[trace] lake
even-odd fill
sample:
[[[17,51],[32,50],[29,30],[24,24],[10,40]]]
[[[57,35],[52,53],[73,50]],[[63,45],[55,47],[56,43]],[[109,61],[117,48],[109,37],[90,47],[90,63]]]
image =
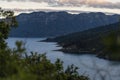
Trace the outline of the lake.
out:
[[[59,52],[61,51],[55,51],[53,50],[61,49],[61,47],[58,47],[57,43],[53,42],[37,42],[44,39],[45,38],[43,38],[9,38],[6,40],[10,48],[14,48],[15,46],[15,44],[14,44],[17,40],[25,42],[26,44],[25,46],[28,53],[32,51],[37,52],[40,54],[46,53],[46,55],[48,58],[49,59],[53,62],[58,58],[62,60],[64,62],[64,66],[65,68],[69,65],[73,64],[81,69],[78,70],[79,73],[87,76],[91,78],[91,80],[104,80],[102,79],[107,80],[120,80],[120,63],[118,62],[114,62],[98,58],[94,55],[86,55],[88,54],[82,55],[74,54]]]

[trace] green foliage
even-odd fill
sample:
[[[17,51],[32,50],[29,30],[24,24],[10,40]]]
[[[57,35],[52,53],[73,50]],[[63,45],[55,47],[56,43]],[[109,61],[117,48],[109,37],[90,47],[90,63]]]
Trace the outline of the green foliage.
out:
[[[73,65],[69,66],[68,67],[65,71],[63,67],[63,62],[61,60],[57,59],[55,63],[51,63],[50,60],[48,60],[45,54],[40,54],[31,52],[31,55],[27,55],[24,50],[24,47],[20,47],[17,45],[16,45],[17,47],[12,50],[10,49],[6,50],[8,51],[6,57],[4,54],[6,54],[6,51],[1,58],[0,56],[1,61],[0,64],[1,62],[0,70],[1,68],[0,72],[0,76],[1,80],[90,80],[87,77],[83,76],[79,76],[78,72],[77,71],[78,68]],[[22,49],[22,53],[21,51]],[[20,51],[20,55],[19,53]]]
[[[120,32],[118,31],[116,32],[112,32],[107,36],[103,39],[103,42],[105,47],[104,51],[109,58],[115,60],[120,60]]]
[[[90,79],[84,76],[80,76],[77,71],[78,68],[73,65],[69,66],[68,67],[65,71],[63,67],[63,62],[59,59],[57,59],[55,63],[53,63],[49,60],[47,58],[45,54],[40,54],[32,52],[31,53],[30,55],[27,55],[24,45],[21,41],[18,41],[14,44],[16,44],[16,47],[12,49],[11,50],[8,46],[7,48],[7,43],[5,41],[8,37],[9,32],[12,26],[18,25],[17,24],[17,23],[14,16],[13,17],[14,13],[10,11],[5,11],[1,9],[0,10],[0,16],[4,18],[0,22],[0,80],[88,80]]]
[[[17,26],[17,22],[14,15],[14,12],[10,11],[5,11],[0,8],[0,17],[3,19],[0,19],[0,49],[2,49],[6,48],[5,38],[6,40],[8,37],[9,32],[11,28],[12,27],[13,27]]]

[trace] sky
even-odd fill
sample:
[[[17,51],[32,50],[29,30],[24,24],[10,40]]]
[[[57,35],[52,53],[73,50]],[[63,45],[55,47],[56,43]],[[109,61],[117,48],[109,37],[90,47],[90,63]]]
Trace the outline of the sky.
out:
[[[5,9],[9,9],[15,11],[16,15],[17,14],[24,12],[40,11],[67,11],[72,13],[87,12],[102,12],[109,13],[120,14],[120,0],[0,0],[0,7],[1,7]]]

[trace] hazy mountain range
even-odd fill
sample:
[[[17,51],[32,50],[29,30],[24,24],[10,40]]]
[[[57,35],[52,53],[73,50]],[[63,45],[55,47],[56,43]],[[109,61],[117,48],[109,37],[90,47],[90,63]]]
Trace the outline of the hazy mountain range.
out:
[[[106,25],[118,22],[120,16],[118,15],[106,15],[103,13],[97,12],[99,13],[88,13],[74,14],[70,14],[66,12],[34,12],[29,14],[23,13],[17,16],[17,20],[19,24],[19,25],[16,29],[12,29],[11,33],[10,31],[10,36],[13,37],[50,37],[64,35],[71,33],[77,32],[93,28]]]

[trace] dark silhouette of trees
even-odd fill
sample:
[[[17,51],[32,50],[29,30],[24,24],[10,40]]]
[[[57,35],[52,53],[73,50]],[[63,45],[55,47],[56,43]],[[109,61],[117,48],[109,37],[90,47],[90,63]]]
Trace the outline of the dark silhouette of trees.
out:
[[[10,11],[7,11],[0,9],[0,17],[3,19],[0,19],[0,80],[89,80],[89,78],[82,75],[79,75],[77,71],[78,68],[73,65],[69,66],[66,70],[63,68],[63,63],[62,61],[58,59],[55,63],[51,63],[51,61],[46,58],[45,54],[40,54],[32,52],[31,51],[31,55],[27,55],[25,48],[22,42],[20,41],[18,41],[14,44],[16,44],[16,47],[12,49],[8,47],[6,42],[4,41],[8,38],[9,32],[13,26],[14,27],[17,26],[17,22],[14,15],[14,12]]]

